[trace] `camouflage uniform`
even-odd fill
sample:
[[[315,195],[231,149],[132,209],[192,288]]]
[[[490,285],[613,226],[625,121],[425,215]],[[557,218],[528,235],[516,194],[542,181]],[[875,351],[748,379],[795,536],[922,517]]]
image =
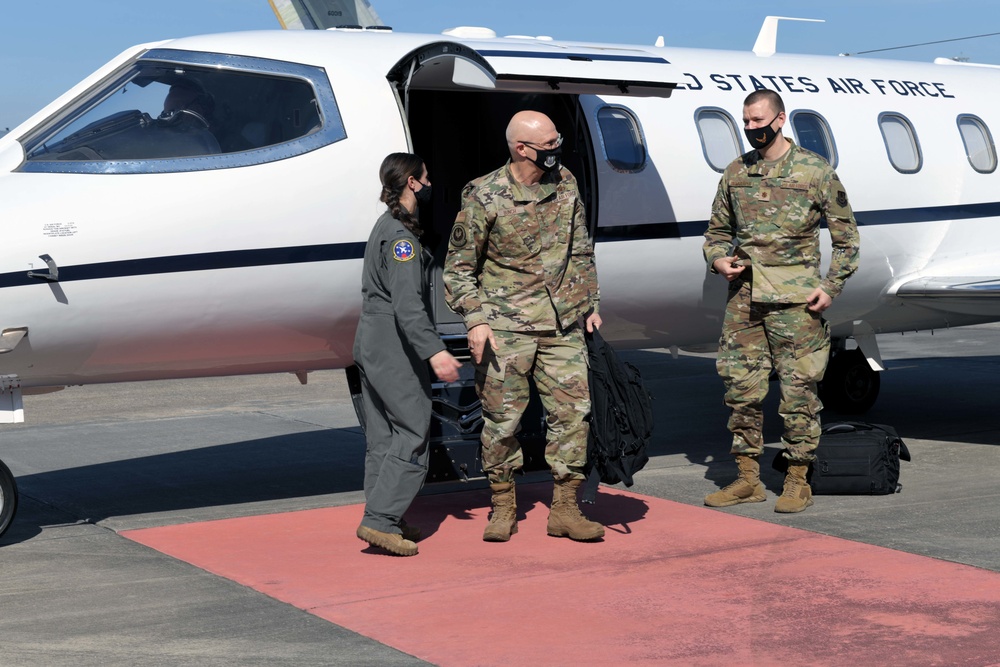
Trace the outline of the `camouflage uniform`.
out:
[[[547,414],[546,459],[556,479],[583,479],[590,406],[585,342],[578,320],[598,305],[599,295],[593,251],[575,178],[564,168],[544,175],[540,184],[528,187],[516,181],[508,165],[468,184],[463,192],[463,206],[452,230],[444,274],[447,304],[464,318],[467,328],[489,323],[500,348],[495,354],[487,345],[481,363],[476,366],[476,388],[483,406],[483,466],[491,482],[507,482],[524,461],[515,436],[528,399],[528,374],[532,374]]]
[[[720,181],[704,243],[704,256],[712,272],[715,260],[736,254],[747,267],[730,285],[716,369],[726,382],[726,403],[732,411],[728,426],[733,435],[732,454],[759,455],[763,452],[762,408],[772,367],[777,371],[781,387],[780,413],[783,417],[785,456],[794,461],[811,461],[820,436],[819,412],[823,407],[816,394],[816,384],[825,373],[830,347],[829,327],[820,315],[805,308],[808,297],[817,286],[833,298],[839,295],[847,278],[858,268],[859,235],[846,192],[835,172],[823,158],[792,143],[787,153],[773,164],[760,160],[755,150],[729,164]],[[825,279],[820,278],[819,228],[825,217],[834,244],[830,266]]]

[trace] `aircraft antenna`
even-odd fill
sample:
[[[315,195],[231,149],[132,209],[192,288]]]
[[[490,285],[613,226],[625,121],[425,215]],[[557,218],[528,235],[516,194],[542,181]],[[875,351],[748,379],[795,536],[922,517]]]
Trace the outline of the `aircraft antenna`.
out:
[[[776,47],[778,20],[784,20],[810,22],[825,22],[824,20],[789,17],[771,16],[766,16],[752,51],[759,57],[768,57],[772,55],[776,52]]]
[[[986,34],[927,42],[915,44],[860,51],[853,53],[842,53],[841,56],[851,56],[902,49],[918,47],[937,44],[981,38],[1000,35],[1000,31]]]

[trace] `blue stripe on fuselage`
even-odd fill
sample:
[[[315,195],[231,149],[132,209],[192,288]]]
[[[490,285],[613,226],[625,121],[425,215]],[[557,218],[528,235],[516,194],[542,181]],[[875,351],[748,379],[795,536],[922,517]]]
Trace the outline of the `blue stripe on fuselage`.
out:
[[[665,58],[647,55],[625,55],[593,53],[547,52],[502,50],[478,50],[479,55],[486,57],[497,57],[553,59],[584,61],[599,61],[632,62],[663,64],[671,64]]]
[[[58,267],[60,283],[75,281],[148,275],[263,266],[331,261],[363,258],[365,242],[346,243],[228,251],[136,259]],[[44,283],[45,281],[28,277],[26,271],[0,274],[0,287],[8,287]]]
[[[215,270],[222,269],[360,259],[364,256],[365,242],[344,243],[228,251],[159,257],[66,266],[59,266],[59,283],[66,282],[147,275]],[[865,226],[1000,217],[1000,202],[970,204],[897,210],[863,211],[855,213],[860,226]],[[707,221],[688,221],[600,227],[597,232],[596,242],[632,241],[671,238],[697,237],[703,235],[707,227]],[[44,283],[45,281],[28,277],[27,270],[0,274],[0,288]]]
[[[854,212],[859,226],[869,226],[983,218],[1000,217],[1000,201],[977,204],[964,204],[934,207],[902,209],[891,209]],[[694,237],[703,235],[708,226],[708,221],[689,221],[685,222],[650,223],[638,225],[606,226],[598,228],[596,240],[605,242],[670,238]]]

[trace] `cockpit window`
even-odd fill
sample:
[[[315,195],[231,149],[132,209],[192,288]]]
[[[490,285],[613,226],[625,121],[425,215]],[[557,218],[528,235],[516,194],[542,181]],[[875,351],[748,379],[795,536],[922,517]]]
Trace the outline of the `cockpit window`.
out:
[[[113,74],[40,127],[25,140],[26,160],[23,171],[91,173],[161,173],[244,166],[286,158],[313,150],[346,137],[333,93],[323,69],[269,60],[161,49],[153,50]]]

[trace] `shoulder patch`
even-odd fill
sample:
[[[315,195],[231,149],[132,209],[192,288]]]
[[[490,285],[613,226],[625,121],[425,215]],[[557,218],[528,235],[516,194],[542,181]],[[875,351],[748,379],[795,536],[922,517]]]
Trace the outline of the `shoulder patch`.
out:
[[[403,262],[409,261],[416,255],[413,244],[409,239],[399,239],[393,245],[393,257],[396,261]]]
[[[467,242],[467,233],[464,224],[457,221],[453,228],[451,238],[451,243],[453,247],[460,248],[465,246]]]
[[[846,193],[844,190],[838,190],[836,198],[837,204],[842,208],[848,206],[848,201]]]

